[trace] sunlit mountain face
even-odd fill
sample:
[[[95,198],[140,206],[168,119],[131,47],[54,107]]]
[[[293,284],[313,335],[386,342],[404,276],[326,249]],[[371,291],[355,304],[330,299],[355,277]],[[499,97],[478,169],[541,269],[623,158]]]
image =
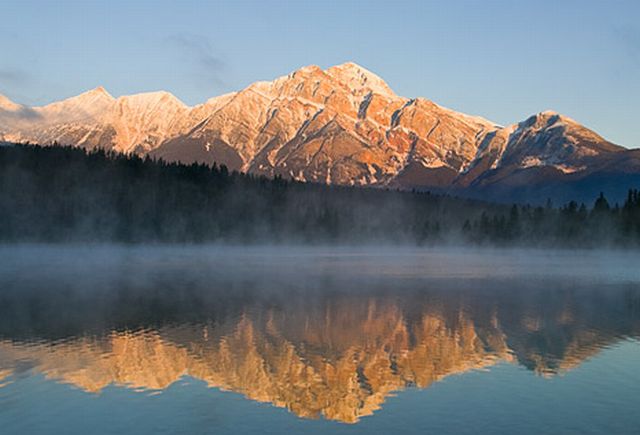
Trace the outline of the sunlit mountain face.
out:
[[[314,65],[306,66],[274,80],[256,82],[239,91],[210,98],[204,103],[190,107],[171,94],[163,91],[113,97],[102,87],[40,107],[23,106],[0,95],[0,141],[77,146],[88,150],[103,149],[177,162],[226,165],[229,169],[260,175],[319,183],[437,191],[504,202],[544,202],[548,197],[565,203],[571,200],[590,201],[603,189],[608,197],[623,200],[629,187],[640,183],[640,152],[614,144],[568,116],[552,111],[543,111],[507,126],[446,108],[424,98],[399,96],[378,75],[355,63],[349,62],[324,69]]]
[[[545,377],[567,372],[615,343],[640,336],[640,289],[624,277],[613,281],[598,279],[589,274],[589,261],[573,262],[572,276],[549,267],[555,260],[536,258],[508,263],[496,268],[491,259],[475,259],[460,272],[451,264],[470,261],[453,254],[426,254],[405,257],[344,252],[340,256],[301,252],[207,251],[187,252],[179,250],[101,249],[98,253],[71,249],[41,251],[37,260],[25,250],[2,262],[0,280],[0,387],[22,376],[37,375],[93,393],[101,393],[107,386],[160,392],[186,376],[201,380],[211,387],[237,392],[249,399],[286,408],[298,416],[354,423],[382,408],[390,394],[410,388],[427,388],[447,376],[506,363],[517,364]],[[273,269],[273,260],[282,266]]]

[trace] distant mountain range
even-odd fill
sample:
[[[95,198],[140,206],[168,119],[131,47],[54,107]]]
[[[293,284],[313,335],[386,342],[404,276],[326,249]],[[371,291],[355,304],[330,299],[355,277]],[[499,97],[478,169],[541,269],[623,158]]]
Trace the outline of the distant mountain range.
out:
[[[308,66],[270,82],[257,82],[238,92],[215,97],[200,105],[189,107],[168,92],[154,92],[113,98],[102,86],[66,100],[39,107],[29,107],[17,104],[0,95],[0,141],[71,145],[88,149],[101,148],[189,163],[223,164],[232,169],[268,176],[278,175],[298,180],[344,185],[358,185],[427,190],[499,201],[541,202],[547,199],[589,201],[602,190],[613,200],[622,200],[628,188],[640,186],[640,149],[629,149],[613,144],[570,118],[551,111],[540,112],[519,123],[504,127],[482,118],[459,113],[422,98],[410,99],[396,95],[380,77],[351,62],[323,70],[317,66]]]

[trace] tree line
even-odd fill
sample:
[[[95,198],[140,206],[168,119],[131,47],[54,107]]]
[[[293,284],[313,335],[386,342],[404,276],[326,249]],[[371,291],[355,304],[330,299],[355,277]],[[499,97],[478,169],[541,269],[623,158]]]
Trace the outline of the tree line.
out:
[[[636,189],[629,189],[627,198],[622,207],[616,204],[612,207],[602,192],[596,199],[592,207],[572,201],[558,208],[554,208],[549,200],[545,207],[526,205],[512,205],[508,214],[502,213],[490,215],[484,212],[478,219],[466,220],[463,226],[463,232],[466,240],[472,243],[491,243],[506,244],[514,242],[532,245],[541,244],[571,247],[589,246],[593,247],[608,246],[638,246],[640,239],[640,192]]]
[[[571,202],[561,207],[521,205],[508,206],[422,192],[406,192],[389,189],[324,185],[298,182],[277,177],[272,179],[228,170],[225,166],[197,164],[186,165],[99,150],[89,152],[73,147],[43,147],[32,145],[0,146],[0,242],[40,242],[205,243],[274,243],[355,244],[365,243],[414,244],[460,244],[587,247],[640,245],[640,194],[632,189],[624,205],[610,205],[602,194],[591,206]]]

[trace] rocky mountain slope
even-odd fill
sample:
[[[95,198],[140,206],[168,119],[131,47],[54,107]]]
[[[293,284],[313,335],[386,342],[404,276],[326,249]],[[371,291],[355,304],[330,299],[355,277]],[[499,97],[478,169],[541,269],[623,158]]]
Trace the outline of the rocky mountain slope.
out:
[[[346,63],[323,70],[316,66],[308,66],[270,82],[257,82],[238,92],[213,98],[198,106],[189,107],[167,92],[155,92],[114,98],[101,87],[72,98],[40,107],[24,107],[0,95],[0,141],[68,144],[92,149],[97,147],[147,155],[171,161],[226,164],[229,168],[269,176],[279,175],[299,180],[345,185],[366,185],[396,188],[434,190],[498,200],[558,198],[591,198],[600,190],[611,190],[614,197],[622,196],[630,185],[640,183],[640,153],[613,144],[569,118],[553,112],[543,112],[515,125],[503,127],[482,118],[470,116],[444,108],[426,99],[410,99],[396,95],[380,77],[353,63]]]

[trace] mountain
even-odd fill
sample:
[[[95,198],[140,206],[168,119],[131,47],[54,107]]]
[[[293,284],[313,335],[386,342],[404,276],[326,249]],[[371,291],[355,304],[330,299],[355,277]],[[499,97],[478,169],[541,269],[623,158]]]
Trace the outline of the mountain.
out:
[[[611,143],[568,117],[549,111],[539,113],[518,124],[503,127],[480,117],[469,116],[440,106],[423,98],[410,99],[396,95],[380,77],[353,62],[323,69],[317,66],[307,66],[270,82],[257,82],[240,91],[213,98],[198,106],[189,107],[167,92],[154,92],[114,98],[100,87],[70,99],[40,107],[24,107],[0,95],[0,140],[8,141],[69,144],[89,149],[101,148],[188,163],[195,162],[223,164],[232,169],[268,176],[279,175],[297,180],[346,185],[364,185],[439,191],[494,200],[521,200],[542,201],[547,198],[588,200],[604,189],[615,198],[622,198],[630,186],[640,184],[640,151],[627,149]]]
[[[640,184],[640,150],[630,150],[611,143],[568,117],[551,111],[545,111],[529,118],[519,124],[507,127],[489,135],[479,144],[477,156],[468,169],[455,180],[455,188],[459,191],[475,197],[494,199],[507,198],[511,199],[524,198],[530,201],[540,202],[553,197],[563,202],[571,200],[588,201],[588,196],[605,190],[612,199],[621,200],[630,186]]]
[[[168,92],[156,92],[113,98],[102,86],[80,95],[41,107],[29,108],[29,115],[16,120],[16,116],[4,115],[0,112],[0,127],[4,132],[4,140],[27,141],[48,144],[52,143],[71,144],[89,149],[98,148],[111,149],[122,152],[138,152],[143,153],[158,146],[169,137],[177,134],[185,127],[186,115],[191,111],[188,107]]]

